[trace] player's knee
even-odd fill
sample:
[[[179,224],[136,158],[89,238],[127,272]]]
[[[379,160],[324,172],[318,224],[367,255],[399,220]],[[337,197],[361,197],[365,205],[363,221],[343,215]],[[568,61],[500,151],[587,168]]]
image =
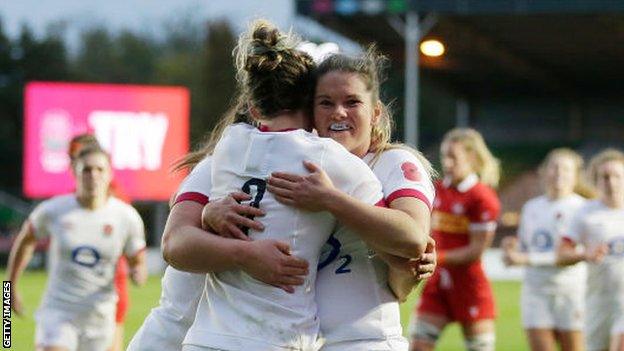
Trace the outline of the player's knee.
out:
[[[495,348],[495,333],[481,333],[472,336],[466,339],[465,343],[467,351],[493,351]]]
[[[410,326],[410,333],[411,339],[430,344],[435,344],[437,341],[441,333],[441,328],[433,324],[418,318]]]

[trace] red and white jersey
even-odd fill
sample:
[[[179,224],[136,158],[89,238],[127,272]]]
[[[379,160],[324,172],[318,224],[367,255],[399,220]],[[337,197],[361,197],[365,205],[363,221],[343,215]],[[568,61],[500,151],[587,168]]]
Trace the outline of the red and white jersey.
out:
[[[567,237],[574,242],[582,244],[587,250],[592,250],[599,245],[606,244],[608,248],[608,253],[600,263],[588,263],[587,287],[587,306],[588,310],[602,306],[613,311],[617,310],[620,315],[624,315],[624,208],[613,209],[598,200],[594,200],[581,207],[573,220]]]
[[[168,265],[161,281],[161,293],[159,306],[155,307],[145,319],[143,324],[133,338],[128,347],[128,351],[147,351],[156,349],[171,350],[181,350],[183,341],[186,333],[194,321],[195,315],[204,287],[206,275],[181,271]],[[175,197],[174,204],[184,201],[193,201],[203,205],[207,203],[211,188],[211,157],[208,156],[196,165],[180,186]],[[163,332],[164,327],[168,332]]]
[[[29,220],[37,238],[52,237],[49,251],[50,263],[48,285],[41,306],[59,308],[80,313],[92,311],[96,309],[114,314],[117,297],[114,286],[115,267],[121,254],[132,257],[145,248],[144,227],[140,216],[133,207],[113,197],[109,197],[103,207],[93,210],[82,207],[73,193],[52,198],[41,203],[30,215]]]
[[[402,338],[402,327],[400,321],[399,303],[388,286],[387,265],[373,253],[363,241],[353,232],[341,225],[338,230],[330,239],[325,247],[317,278],[317,300],[322,333],[327,348],[339,342],[360,340],[367,342],[392,338]],[[397,198],[410,197],[421,200],[430,208],[434,200],[435,192],[430,176],[416,156],[407,149],[396,148],[383,152],[371,168],[382,184],[385,202],[389,204]],[[370,153],[363,158],[368,164],[374,160],[374,154]]]
[[[551,265],[533,266],[526,266],[525,271],[524,283],[532,288],[553,293],[565,289],[577,289],[584,286],[585,274],[585,266],[581,263],[566,267],[559,267],[555,265],[554,260],[557,248],[563,235],[568,232],[571,222],[578,209],[583,206],[586,200],[577,194],[572,194],[564,198],[553,200],[544,195],[529,200],[523,207],[518,231],[518,235],[522,250],[530,255],[552,255],[552,261]]]
[[[311,267],[316,267],[322,246],[336,226],[336,220],[327,212],[311,212],[299,210],[279,203],[266,189],[266,180],[274,170],[304,175],[310,173],[303,167],[303,161],[308,160],[317,164],[326,172],[336,188],[366,203],[375,204],[382,200],[381,186],[371,170],[362,160],[353,155],[333,140],[316,136],[303,130],[276,132],[264,132],[245,124],[236,124],[226,129],[213,154],[211,199],[219,199],[235,191],[245,191],[253,196],[251,204],[265,210],[266,215],[258,219],[266,228],[261,232],[250,230],[248,234],[252,239],[275,239],[289,243],[293,255],[307,260]],[[312,269],[304,285],[296,288],[293,294],[255,280],[242,271],[229,271],[209,275],[194,323],[183,343],[227,350],[311,349],[316,345],[319,327],[316,304],[314,299],[315,291],[316,270]]]
[[[433,207],[431,227],[437,250],[442,251],[467,246],[470,240],[469,236],[470,232],[481,231],[492,231],[496,229],[500,206],[498,198],[494,190],[480,182],[476,174],[470,174],[454,188],[447,179],[435,183],[436,195]],[[480,265],[480,260],[472,264]]]

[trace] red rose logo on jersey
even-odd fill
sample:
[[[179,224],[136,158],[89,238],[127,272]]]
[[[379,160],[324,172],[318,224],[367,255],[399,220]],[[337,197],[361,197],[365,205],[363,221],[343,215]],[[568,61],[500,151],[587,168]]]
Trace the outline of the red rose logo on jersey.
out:
[[[112,234],[113,230],[113,226],[110,224],[105,224],[103,228],[103,232],[106,236],[110,236]]]
[[[413,181],[420,181],[421,179],[420,174],[418,170],[418,168],[414,163],[408,162],[404,162],[401,166],[402,171],[403,169],[403,174],[406,179]]]

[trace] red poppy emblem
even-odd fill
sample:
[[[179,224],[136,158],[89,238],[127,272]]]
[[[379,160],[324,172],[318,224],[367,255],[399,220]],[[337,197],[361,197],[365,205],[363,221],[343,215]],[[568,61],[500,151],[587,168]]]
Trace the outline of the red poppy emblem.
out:
[[[404,162],[401,166],[405,178],[412,181],[420,181],[421,179],[420,173],[417,166],[414,164],[410,162]]]
[[[103,228],[103,232],[106,236],[110,236],[112,234],[113,230],[113,226],[110,224],[105,224]]]

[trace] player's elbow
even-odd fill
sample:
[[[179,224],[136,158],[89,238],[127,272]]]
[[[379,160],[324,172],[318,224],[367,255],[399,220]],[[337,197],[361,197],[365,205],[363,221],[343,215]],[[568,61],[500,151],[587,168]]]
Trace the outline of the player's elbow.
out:
[[[162,239],[161,248],[162,252],[162,256],[165,262],[177,269],[179,265],[177,263],[176,258],[179,257],[179,246],[176,241],[175,237],[170,231],[165,231]]]

